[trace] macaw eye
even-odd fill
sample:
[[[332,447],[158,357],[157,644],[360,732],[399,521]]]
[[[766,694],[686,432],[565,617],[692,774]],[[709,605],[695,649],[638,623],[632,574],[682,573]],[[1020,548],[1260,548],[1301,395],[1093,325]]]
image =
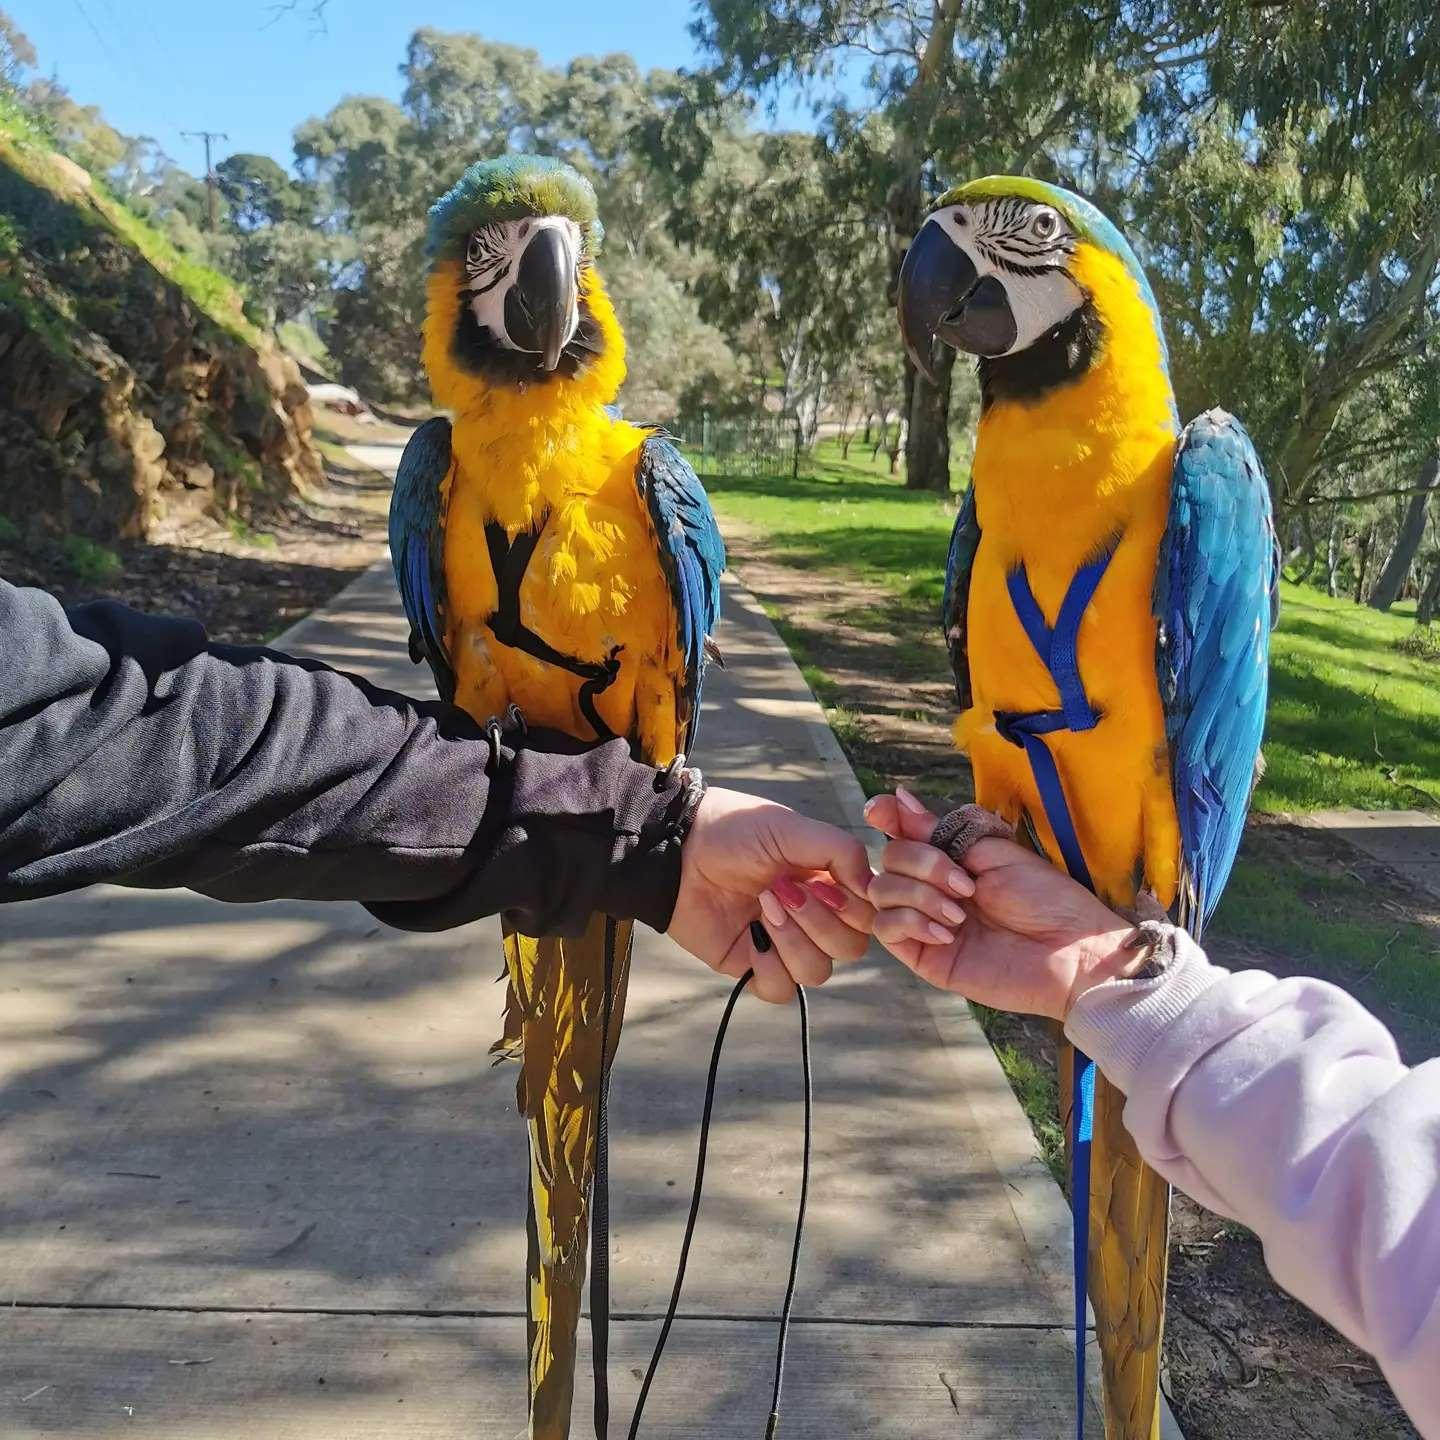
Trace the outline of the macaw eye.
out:
[[[482,240],[478,232],[471,235],[468,243],[466,259],[468,264],[473,265],[479,264],[484,254],[484,248]]]
[[[1044,240],[1051,238],[1058,232],[1058,217],[1054,211],[1047,209],[1040,209],[1035,215],[1031,223],[1031,232],[1037,239]]]

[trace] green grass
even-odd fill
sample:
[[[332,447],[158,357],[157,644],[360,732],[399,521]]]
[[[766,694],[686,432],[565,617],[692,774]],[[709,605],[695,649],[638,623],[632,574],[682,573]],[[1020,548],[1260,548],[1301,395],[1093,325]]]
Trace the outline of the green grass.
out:
[[[1265,749],[1268,772],[1257,796],[1257,808],[1273,810],[1425,808],[1427,801],[1440,806],[1440,664],[1399,648],[1415,631],[1412,611],[1389,616],[1303,587],[1284,585],[1281,626],[1272,640],[1272,691]]]
[[[1209,934],[1240,941],[1288,958],[1298,973],[1315,974],[1348,988],[1365,987],[1362,1000],[1398,1011],[1422,1055],[1440,1054],[1440,951],[1433,933],[1376,904],[1371,888],[1351,875],[1319,872],[1269,852],[1253,858],[1242,851]]]
[[[109,193],[99,177],[82,199],[74,196],[70,186],[61,179],[51,157],[54,147],[49,136],[20,105],[0,94],[0,159],[32,182],[67,200],[92,224],[107,226],[134,247],[156,270],[183,291],[204,314],[237,339],[253,346],[264,342],[260,332],[244,317],[242,293],[231,281],[179,250],[171,241]]]
[[[1002,1013],[972,1002],[970,1008],[986,1037],[990,1041],[1003,1072],[1030,1122],[1037,1144],[1037,1155],[1062,1190],[1068,1188],[1064,1134],[1058,1119],[1059,1097],[1053,1074],[1004,1038],[1015,1021]]]
[[[83,536],[69,535],[60,542],[60,552],[65,565],[74,577],[83,584],[96,587],[107,585],[118,577],[122,568],[121,559],[115,552]]]
[[[1293,812],[1329,808],[1398,809],[1440,805],[1440,667],[1415,644],[1401,648],[1415,633],[1412,606],[1387,616],[1289,583],[1283,586],[1282,620],[1272,644],[1272,697],[1265,749],[1268,771],[1254,802],[1260,811]],[[936,616],[943,588],[944,565],[955,509],[954,500],[905,490],[882,457],[874,462],[859,445],[844,462],[834,441],[820,444],[808,473],[799,477],[711,477],[705,482],[719,513],[755,525],[776,557],[800,568],[835,572],[879,584],[891,598],[846,612],[846,621],[893,635],[898,616]],[[920,646],[901,640],[889,658],[897,672],[934,663]]]

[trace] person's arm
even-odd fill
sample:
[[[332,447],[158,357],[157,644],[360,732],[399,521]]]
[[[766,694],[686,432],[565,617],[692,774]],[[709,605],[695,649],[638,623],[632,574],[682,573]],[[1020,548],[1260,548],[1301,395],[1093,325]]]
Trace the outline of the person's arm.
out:
[[[482,729],[452,707],[417,702],[324,667],[265,649],[212,644],[194,622],[147,616],[106,601],[66,611],[49,595],[0,583],[0,901],[51,895],[100,881],[153,888],[184,886],[223,900],[355,899],[401,928],[438,929],[504,910],[529,930],[572,934],[594,908],[666,928],[679,880],[680,786],[631,761],[619,741],[588,752],[560,735],[508,733],[496,767]]]
[[[777,1003],[828,977],[831,962],[863,953],[873,912],[863,897],[871,877],[863,845],[845,833],[753,796],[711,788],[695,803],[694,783],[633,761],[620,740],[591,748],[551,731],[504,734],[497,756],[483,730],[455,707],[412,700],[319,665],[260,648],[213,645],[194,622],[148,617],[107,602],[66,611],[50,596],[0,583],[0,903],[53,895],[101,881],[155,888],[185,886],[223,900],[354,899],[393,926],[440,930],[501,911],[530,933],[574,934],[593,911],[648,923],[725,975],[754,970],[754,993]],[[770,908],[770,948],[756,950],[748,926]]]
[[[1063,1018],[1067,1034],[1128,1097],[1124,1119],[1146,1161],[1196,1199],[1256,1231],[1277,1282],[1375,1357],[1422,1433],[1440,1436],[1440,1060],[1407,1069],[1385,1027],[1343,990],[1314,979],[1277,979],[1258,970],[1234,974],[1212,964],[1183,931],[1162,931],[1166,945],[1132,947],[1137,932],[1051,865],[1004,839],[981,839],[963,858],[974,891],[958,924],[939,907],[958,890],[946,881],[957,866],[926,842],[937,819],[909,798],[872,802],[871,821],[894,837],[870,894],[877,907],[876,932],[900,960],[931,981],[985,1004]],[[947,941],[925,931],[938,917],[953,933]]]

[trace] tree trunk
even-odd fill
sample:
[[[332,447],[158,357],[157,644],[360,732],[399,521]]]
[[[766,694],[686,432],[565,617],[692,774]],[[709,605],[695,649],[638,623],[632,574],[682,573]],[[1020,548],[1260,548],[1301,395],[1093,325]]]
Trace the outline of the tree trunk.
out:
[[[1430,577],[1421,594],[1417,608],[1417,622],[1422,625],[1431,625],[1440,609],[1440,553],[1436,553]]]
[[[944,103],[942,79],[952,57],[955,32],[964,0],[932,0],[930,26],[898,116],[891,158],[896,179],[887,196],[890,261],[890,299],[893,306],[903,259],[921,223],[924,194],[922,171],[931,154],[930,123],[938,107]],[[955,353],[946,349],[938,387],[930,385],[905,356],[905,397],[907,488],[948,491],[950,369]]]
[[[1392,552],[1369,597],[1369,606],[1385,612],[1399,599],[1424,537],[1430,502],[1440,486],[1440,453],[1431,457],[1422,471],[1419,483],[1422,490],[1410,497]]]
[[[1340,506],[1332,506],[1327,544],[1326,565],[1326,592],[1332,599],[1338,596],[1338,572],[1343,546],[1343,533],[1340,526]]]
[[[1357,604],[1362,603],[1365,592],[1365,582],[1371,548],[1374,540],[1375,526],[1373,520],[1368,526],[1357,547],[1357,572],[1354,599]]]
[[[955,352],[947,347],[936,346],[935,367],[940,383],[932,386],[918,371],[914,375],[905,452],[906,460],[906,488],[948,494],[950,489],[950,444],[948,420]]]

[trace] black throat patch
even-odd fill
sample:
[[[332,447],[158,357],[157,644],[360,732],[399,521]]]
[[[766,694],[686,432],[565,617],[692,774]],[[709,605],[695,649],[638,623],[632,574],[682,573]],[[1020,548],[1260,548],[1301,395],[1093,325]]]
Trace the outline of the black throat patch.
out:
[[[557,378],[572,379],[605,349],[602,333],[586,300],[582,298],[579,304],[579,321],[575,335],[564,349],[554,372],[543,371],[537,355],[509,349],[499,344],[491,330],[477,321],[469,304],[468,292],[463,292],[451,352],[458,366],[467,373],[495,384],[520,389],[532,384],[545,384]]]
[[[1058,387],[1078,380],[1089,370],[1098,351],[1101,336],[1099,316],[1088,298],[1070,317],[1024,350],[1012,355],[980,359],[978,365],[982,412],[998,401],[1034,402]]]

